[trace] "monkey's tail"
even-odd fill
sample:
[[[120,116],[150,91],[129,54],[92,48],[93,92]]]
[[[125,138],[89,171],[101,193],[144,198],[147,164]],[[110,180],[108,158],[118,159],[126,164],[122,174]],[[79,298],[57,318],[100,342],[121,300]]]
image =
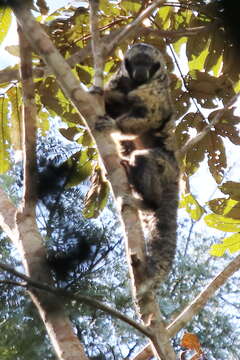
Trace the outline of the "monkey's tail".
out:
[[[178,184],[169,184],[169,188],[162,193],[161,206],[153,212],[148,224],[147,245],[147,261],[148,277],[152,279],[155,288],[159,286],[159,284],[163,282],[171,270],[176,250],[177,234],[177,220],[178,198]]]

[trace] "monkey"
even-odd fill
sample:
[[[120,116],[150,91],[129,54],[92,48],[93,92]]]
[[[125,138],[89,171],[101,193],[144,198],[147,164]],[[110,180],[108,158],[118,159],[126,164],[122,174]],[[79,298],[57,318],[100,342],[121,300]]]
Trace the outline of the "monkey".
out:
[[[179,170],[177,162],[172,153],[164,150],[156,149],[138,150],[132,153],[129,160],[121,160],[126,171],[129,182],[133,189],[133,192],[137,194],[139,198],[125,196],[123,200],[123,205],[128,205],[141,210],[141,215],[143,228],[146,233],[146,256],[147,262],[146,277],[148,281],[148,287],[152,285],[155,289],[164,281],[172,266],[176,248],[176,242],[178,198],[178,188]]]
[[[121,161],[126,171],[129,182],[134,192],[139,198],[123,196],[123,203],[135,207],[140,210],[142,224],[146,234],[147,276],[149,286],[156,288],[165,278],[171,268],[175,253],[176,245],[177,214],[178,202],[178,186],[179,170],[174,151],[174,147],[171,141],[174,127],[174,110],[170,95],[168,77],[163,58],[159,50],[148,44],[139,43],[132,46],[126,53],[120,69],[107,86],[105,92],[106,112],[108,116],[96,124],[97,130],[107,129],[118,130],[122,134],[127,136],[127,140],[122,141],[123,147],[119,154],[125,159]],[[130,140],[129,136],[134,136],[134,141]]]
[[[98,121],[96,125],[97,129],[108,128],[117,129],[121,131],[121,135],[126,134],[123,138],[128,140],[122,141],[123,147],[122,154],[127,155],[134,149],[142,149],[158,147],[162,147],[164,142],[167,149],[171,149],[175,146],[170,141],[172,130],[174,127],[174,109],[171,98],[169,88],[170,82],[168,77],[164,60],[160,51],[152,45],[139,43],[132,46],[126,53],[123,61],[119,70],[106,86],[105,91],[105,95],[106,113],[109,117]],[[129,141],[129,135],[134,135],[134,140],[131,145]],[[109,116],[111,118],[116,121],[110,121]]]

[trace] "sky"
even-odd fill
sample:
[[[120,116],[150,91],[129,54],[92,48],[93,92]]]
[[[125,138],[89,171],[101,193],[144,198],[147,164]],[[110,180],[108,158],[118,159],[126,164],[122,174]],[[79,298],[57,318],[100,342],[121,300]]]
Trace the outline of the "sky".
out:
[[[17,27],[15,19],[13,15],[12,20],[11,28],[10,28],[6,37],[0,46],[0,70],[3,69],[8,66],[18,63],[18,58],[19,57],[13,56],[4,48],[7,46],[14,45],[18,45]],[[73,3],[79,6],[81,5],[81,1],[77,0],[68,0],[70,1],[64,0],[47,0],[47,4],[49,7],[51,12],[59,8],[64,5],[65,6],[71,3]]]

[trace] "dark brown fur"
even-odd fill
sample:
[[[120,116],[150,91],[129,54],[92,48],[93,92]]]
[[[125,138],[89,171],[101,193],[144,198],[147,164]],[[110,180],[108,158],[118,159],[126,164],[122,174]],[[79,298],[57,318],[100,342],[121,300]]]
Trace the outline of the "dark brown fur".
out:
[[[174,154],[171,139],[174,126],[174,111],[170,96],[168,76],[162,56],[158,49],[146,44],[136,44],[127,51],[120,69],[107,86],[105,93],[107,115],[115,119],[114,121],[108,118],[104,119],[97,125],[99,129],[107,127],[120,130],[119,142],[123,145],[120,153],[128,159],[123,161],[130,183],[138,198],[125,198],[124,200],[128,205],[136,207],[141,210],[141,217],[146,236],[147,264],[147,272],[150,286],[157,287],[169,272],[174,258],[176,243],[178,196],[178,186],[179,170]],[[125,141],[120,137],[126,133]],[[129,139],[134,135],[134,141]]]

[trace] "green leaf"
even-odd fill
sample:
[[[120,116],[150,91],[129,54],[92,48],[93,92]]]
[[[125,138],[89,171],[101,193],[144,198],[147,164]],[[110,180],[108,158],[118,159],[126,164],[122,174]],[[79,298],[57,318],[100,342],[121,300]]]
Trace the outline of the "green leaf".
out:
[[[90,85],[92,81],[93,72],[93,68],[92,68],[88,66],[77,65],[76,67],[76,71],[81,82],[85,84],[86,85]]]
[[[49,114],[47,112],[43,111],[39,111],[38,113],[37,120],[37,126],[40,131],[42,136],[46,136],[47,133],[50,127],[49,122]]]
[[[84,205],[83,213],[86,218],[97,218],[100,212],[106,205],[108,199],[109,191],[109,187],[108,183],[105,179],[102,174],[102,170],[97,166],[95,170],[91,179],[91,186],[85,198]]]
[[[0,44],[2,43],[8,32],[11,24],[12,18],[12,12],[10,8],[0,8]]]
[[[207,44],[204,50],[201,52],[199,56],[192,55],[192,60],[189,61],[189,69],[192,70],[203,70],[204,68],[204,64],[207,56],[209,52],[209,44]]]
[[[201,218],[205,211],[191,193],[183,196],[180,202],[180,208],[186,208],[186,210],[190,215],[193,220],[197,221]]]
[[[121,1],[120,6],[120,7],[128,12],[130,11],[131,12],[135,13],[139,11],[141,7],[142,6],[138,3],[133,1]]]
[[[4,97],[0,97],[0,174],[1,174],[9,170],[10,166],[10,157],[9,153],[10,147],[9,130],[8,117],[8,102],[6,98]]]
[[[223,256],[226,251],[229,250],[231,254],[232,254],[240,250],[240,234],[238,233],[235,234],[222,240],[222,244],[216,244],[212,245],[210,252],[211,255],[221,257],[219,256]]]
[[[66,166],[67,163],[68,168],[72,169],[71,174],[69,174],[69,177],[67,183],[65,187],[67,188],[78,185],[80,183],[85,180],[92,174],[93,168],[93,160],[96,160],[97,155],[95,149],[87,148],[89,149],[83,150],[82,150],[72,155],[67,161],[62,164],[62,166]]]
[[[21,133],[21,120],[22,116],[21,111],[21,99],[22,97],[20,91],[18,87],[15,86],[8,89],[7,94],[9,100],[11,104],[11,116],[9,119],[9,126],[11,129],[10,133],[11,141],[12,145],[15,150],[18,150],[22,148]]]
[[[159,25],[161,25],[162,29],[165,30],[169,28],[170,24],[170,18],[172,10],[173,9],[169,6],[162,6],[159,10],[156,17],[156,20]]]
[[[229,218],[219,215],[214,214],[210,214],[206,216],[205,216],[204,220],[208,226],[212,227],[221,231],[230,232],[239,232],[240,230],[240,221],[238,220],[233,219]]]
[[[183,44],[185,44],[187,40],[187,37],[181,37],[180,39],[173,43],[173,45],[175,52],[179,55]]]
[[[234,84],[234,91],[236,94],[240,92],[240,80],[238,81]]]
[[[93,143],[93,142],[92,138],[88,131],[86,130],[85,130],[80,138],[79,137],[78,143],[82,144],[83,146],[87,146],[87,147],[95,145]]]

